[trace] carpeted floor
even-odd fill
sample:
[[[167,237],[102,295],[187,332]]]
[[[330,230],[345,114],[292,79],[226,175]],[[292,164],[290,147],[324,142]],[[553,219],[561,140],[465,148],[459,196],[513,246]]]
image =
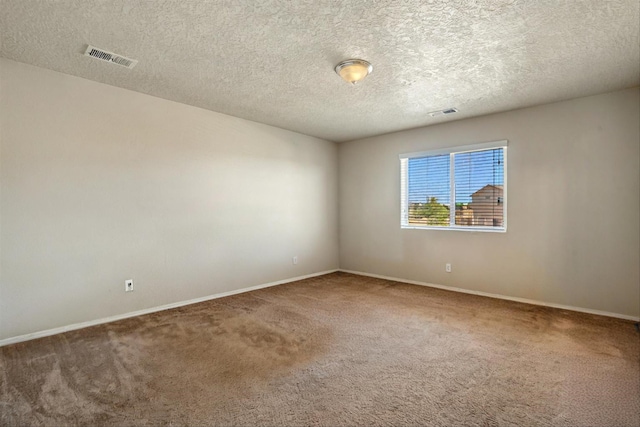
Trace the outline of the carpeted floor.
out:
[[[0,424],[7,426],[38,425],[313,425],[403,425],[640,426],[640,336],[631,322],[468,295],[341,273],[333,274],[0,348]]]

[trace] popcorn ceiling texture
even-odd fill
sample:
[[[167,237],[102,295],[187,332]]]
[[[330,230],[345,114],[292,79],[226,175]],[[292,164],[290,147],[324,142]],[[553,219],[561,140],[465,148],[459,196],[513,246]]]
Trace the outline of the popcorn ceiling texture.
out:
[[[636,86],[640,83],[639,6],[638,0],[575,0],[377,1],[355,0],[347,2],[319,1],[111,1],[63,0],[54,2],[13,0],[0,0],[0,56],[14,60],[335,141],[344,141],[419,126]],[[332,71],[336,63],[347,58],[364,58],[374,65],[373,74],[355,88],[345,83]],[[134,70],[100,62],[82,55],[87,43],[140,61]],[[455,106],[461,111],[453,117],[430,118],[428,112]]]

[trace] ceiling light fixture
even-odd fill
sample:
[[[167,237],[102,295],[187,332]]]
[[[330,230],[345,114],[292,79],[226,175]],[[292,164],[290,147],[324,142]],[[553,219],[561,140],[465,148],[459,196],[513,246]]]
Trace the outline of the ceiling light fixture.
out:
[[[367,75],[371,73],[373,69],[372,65],[367,61],[359,59],[351,59],[340,62],[335,68],[335,72],[342,78],[353,85],[364,79]]]

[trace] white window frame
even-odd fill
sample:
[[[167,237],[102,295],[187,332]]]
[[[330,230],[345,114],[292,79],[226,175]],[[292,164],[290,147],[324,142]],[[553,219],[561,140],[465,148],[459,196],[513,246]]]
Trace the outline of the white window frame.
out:
[[[507,183],[507,152],[508,140],[502,140],[469,145],[438,149],[426,151],[401,154],[399,155],[400,163],[401,187],[401,229],[452,230],[478,232],[492,232],[505,233],[507,229],[507,200],[508,196]],[[503,186],[504,190],[502,202],[503,206],[503,227],[466,226],[455,225],[455,168],[454,155],[463,153],[488,150],[497,148],[503,148],[504,159],[503,170],[504,182]],[[422,225],[410,224],[408,221],[409,202],[408,163],[409,159],[416,158],[440,155],[448,154],[450,157],[450,176],[449,180],[450,192],[450,226],[444,226]]]

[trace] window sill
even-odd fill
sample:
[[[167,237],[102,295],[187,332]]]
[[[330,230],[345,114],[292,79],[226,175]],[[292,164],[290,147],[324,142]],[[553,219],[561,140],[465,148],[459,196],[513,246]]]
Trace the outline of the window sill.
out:
[[[500,227],[502,228],[494,227],[437,227],[429,226],[407,225],[401,225],[401,229],[431,230],[461,231],[466,232],[477,232],[500,233],[506,233],[506,227]]]

